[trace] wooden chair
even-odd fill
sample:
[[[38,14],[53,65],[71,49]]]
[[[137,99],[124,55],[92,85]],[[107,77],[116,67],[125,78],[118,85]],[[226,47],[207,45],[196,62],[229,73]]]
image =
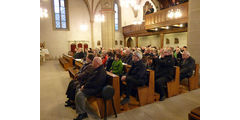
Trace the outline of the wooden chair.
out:
[[[199,79],[200,81],[199,68],[200,68],[199,64],[196,64],[195,71],[194,75],[189,78],[188,81],[188,86],[190,91],[195,89],[199,88]]]

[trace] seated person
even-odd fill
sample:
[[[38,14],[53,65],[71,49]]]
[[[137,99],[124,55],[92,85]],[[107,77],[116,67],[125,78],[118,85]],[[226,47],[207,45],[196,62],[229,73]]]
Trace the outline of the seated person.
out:
[[[130,65],[132,64],[132,54],[130,49],[128,47],[126,50],[126,54],[124,58],[123,60],[122,58],[122,62],[127,64]]]
[[[144,86],[145,84],[146,76],[145,78],[146,74],[146,68],[141,59],[142,59],[142,53],[139,51],[135,51],[133,54],[132,58],[133,62],[132,66],[129,71],[126,75],[122,76],[121,80],[124,81],[126,81],[127,85],[126,97],[121,101],[121,103],[122,105],[128,103],[130,99],[129,100],[130,94],[134,88],[136,88],[140,86]]]
[[[102,63],[102,59],[99,57],[95,57],[93,60],[92,64],[94,68],[94,72],[91,73],[90,77],[88,77],[85,84],[79,89],[78,89],[75,97],[76,111],[78,115],[78,117],[74,120],[81,120],[87,117],[87,115],[89,115],[95,119],[100,119],[96,111],[94,111],[92,107],[90,105],[87,100],[87,98],[94,96],[96,96],[101,93],[103,88],[106,84],[106,76],[107,76],[106,72]]]
[[[163,53],[161,59],[159,59],[158,64],[158,71],[160,72],[155,72],[156,76],[155,81],[155,91],[159,93],[160,93],[160,101],[162,101],[166,98],[166,94],[167,82],[168,82],[174,79],[175,71],[174,73],[175,69],[174,67],[175,63],[174,60],[172,56],[172,52],[171,49],[165,49]]]
[[[104,67],[106,66],[106,62],[108,58],[107,52],[106,51],[102,51],[102,60]]]
[[[182,55],[180,51],[180,48],[176,48],[176,51],[174,53],[174,57],[175,57],[177,61],[175,62],[177,62],[176,65],[179,66],[180,66],[182,59]]]
[[[119,76],[121,76],[123,71],[123,65],[121,59],[121,53],[120,55],[119,53],[115,55],[115,60],[114,60],[110,69],[112,71],[109,71]]]
[[[82,48],[78,48],[77,52],[75,53],[73,57],[74,59],[73,60],[73,64],[74,68],[76,68],[75,65],[75,59],[83,59],[84,58],[84,54],[82,50]]]
[[[70,106],[74,108],[75,106],[74,99],[75,101],[75,94],[77,87],[80,87],[85,84],[86,81],[85,80],[89,77],[90,73],[92,73],[94,69],[91,63],[92,63],[92,61],[94,57],[94,55],[92,54],[88,54],[86,58],[86,62],[79,71],[74,79],[70,81],[70,82],[67,89],[66,93],[68,100],[66,101],[66,105],[64,106],[68,107]]]
[[[181,82],[184,78],[188,78],[192,76],[193,74],[194,69],[195,71],[195,60],[191,57],[189,52],[187,51],[183,51],[182,56],[182,64],[180,66],[180,80]]]
[[[114,60],[114,56],[112,52],[107,52],[108,60],[107,58],[106,65],[106,71],[110,71],[110,69]]]

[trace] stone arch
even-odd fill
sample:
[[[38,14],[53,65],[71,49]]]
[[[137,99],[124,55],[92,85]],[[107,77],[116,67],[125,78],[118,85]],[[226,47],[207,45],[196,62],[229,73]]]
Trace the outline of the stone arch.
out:
[[[130,48],[134,46],[132,46],[133,44],[133,40],[130,36],[127,40],[127,47]]]

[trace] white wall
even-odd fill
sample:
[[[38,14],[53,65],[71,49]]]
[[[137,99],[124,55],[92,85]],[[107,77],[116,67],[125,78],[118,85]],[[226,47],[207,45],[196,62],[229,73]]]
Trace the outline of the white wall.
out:
[[[149,36],[139,37],[138,40],[139,47],[145,46],[145,47],[151,44],[151,46],[161,47],[160,46],[160,35],[151,35],[153,36]]]
[[[170,47],[174,47],[175,48],[177,46],[181,47],[186,46],[187,46],[187,39],[188,35],[187,37],[187,32],[180,32],[182,33],[177,33],[165,34],[164,37],[164,46],[162,47],[166,47],[166,46]],[[175,37],[176,38],[180,39],[179,40],[179,44],[174,44]],[[170,40],[170,44],[166,44],[166,39],[169,39]]]
[[[47,9],[49,17],[40,20],[40,41],[43,42],[45,41],[46,48],[48,48],[50,53],[50,57],[53,58],[57,58],[61,56],[64,52],[65,54],[70,50],[70,46],[68,41],[79,40],[87,40],[90,48],[92,46],[91,41],[91,40],[90,17],[86,6],[83,0],[68,0],[69,18],[69,26],[70,30],[68,31],[62,31],[54,30],[53,28],[52,13],[52,9],[53,5],[52,4],[52,0],[41,0],[40,2],[41,8]],[[94,39],[96,47],[97,45],[97,40],[101,40],[101,24],[99,23],[94,23]],[[81,31],[79,26],[83,24],[85,24],[89,27],[87,31]]]

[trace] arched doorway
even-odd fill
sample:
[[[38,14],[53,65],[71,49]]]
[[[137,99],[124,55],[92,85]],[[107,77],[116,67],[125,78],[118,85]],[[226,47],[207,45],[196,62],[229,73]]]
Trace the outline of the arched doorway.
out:
[[[127,46],[128,48],[133,47],[131,45],[133,41],[131,37],[129,37],[127,41]]]

